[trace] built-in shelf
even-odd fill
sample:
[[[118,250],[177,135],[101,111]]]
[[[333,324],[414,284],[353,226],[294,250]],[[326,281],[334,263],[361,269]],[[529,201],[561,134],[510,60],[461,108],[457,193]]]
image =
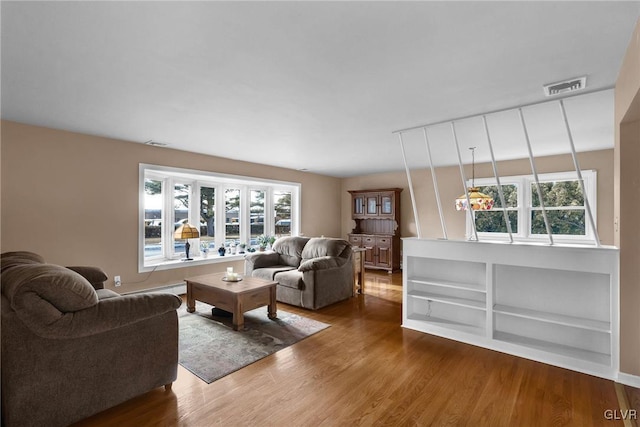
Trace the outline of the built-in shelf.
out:
[[[611,355],[607,354],[599,353],[565,345],[524,337],[519,335],[502,332],[495,332],[493,338],[497,340],[537,350],[539,350],[581,360],[603,365],[611,365]]]
[[[456,297],[412,290],[413,291],[409,291],[409,297],[421,299],[429,301],[436,301],[448,304],[471,308],[475,309],[486,310],[486,302],[466,298]]]
[[[493,309],[493,312],[506,315],[550,323],[590,330],[603,332],[607,333],[611,332],[611,323],[597,320],[576,317],[522,308],[496,304]]]
[[[610,379],[617,379],[619,364],[619,252],[617,248],[549,245],[501,244],[478,242],[405,238],[403,242],[403,326],[412,329],[516,355]]]
[[[409,320],[428,322],[433,325],[443,327],[460,332],[477,335],[485,335],[485,328],[478,326],[470,325],[446,319],[414,313],[409,316]]]
[[[447,280],[425,278],[419,277],[412,277],[407,280],[413,283],[420,284],[452,288],[482,293],[486,293],[486,289],[482,288],[481,285],[473,284],[465,282],[459,282]]]

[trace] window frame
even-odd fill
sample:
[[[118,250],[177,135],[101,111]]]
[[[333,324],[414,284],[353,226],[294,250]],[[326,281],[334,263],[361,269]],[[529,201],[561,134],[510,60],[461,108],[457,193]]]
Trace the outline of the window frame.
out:
[[[540,211],[541,208],[532,206],[532,184],[535,192],[535,179],[533,175],[519,175],[515,176],[500,176],[500,185],[516,185],[518,189],[518,204],[517,208],[518,224],[518,233],[512,233],[514,241],[539,242],[548,242],[549,238],[547,233],[541,234],[531,234],[531,215],[533,211]],[[584,181],[585,191],[585,203],[582,208],[585,212],[585,235],[552,234],[554,242],[563,243],[578,243],[593,242],[595,238],[586,210],[586,199],[589,202],[593,216],[593,220],[597,228],[597,170],[582,170],[581,173]],[[578,181],[577,171],[559,172],[538,174],[539,183],[558,181]],[[508,240],[508,233],[483,232],[477,231],[479,240]],[[476,187],[498,185],[494,176],[489,178],[476,178],[474,183]],[[466,214],[466,238],[470,239],[473,234],[471,219]],[[545,206],[545,211],[556,210],[578,210],[581,208],[571,207],[564,207],[558,208]],[[471,179],[466,183],[471,186]],[[472,216],[475,218],[475,211]]]
[[[243,259],[243,255],[231,255],[219,256],[217,250],[226,240],[225,188],[240,189],[239,222],[240,242],[250,242],[250,190],[265,191],[264,234],[274,235],[273,206],[273,191],[283,190],[291,192],[291,235],[296,236],[300,234],[300,209],[301,183],[274,180],[189,169],[140,163],[139,168],[139,217],[138,272],[144,272]],[[215,248],[206,258],[202,256],[200,249],[200,239],[191,239],[190,256],[195,259],[186,263],[181,261],[182,252],[175,252],[173,235],[174,227],[174,189],[176,183],[190,185],[188,221],[200,228],[200,192],[202,187],[215,188]],[[160,255],[145,258],[145,179],[161,181],[161,194],[163,198],[161,214],[162,227],[161,236],[162,245]]]
[[[143,248],[146,246],[145,237],[145,227],[144,223],[145,219],[144,210],[145,198],[145,183],[146,179],[161,182],[161,188],[160,193],[163,198],[163,201],[160,208],[160,223],[162,228],[160,238],[160,253],[157,255],[149,257],[144,257],[144,249],[142,253],[143,263],[149,261],[153,263],[163,259],[167,258],[166,254],[168,249],[165,239],[164,227],[167,220],[167,206],[165,194],[166,194],[168,184],[166,178],[156,174],[152,173],[142,176],[141,184],[140,201],[142,212],[143,223],[142,228],[142,240],[141,244]]]

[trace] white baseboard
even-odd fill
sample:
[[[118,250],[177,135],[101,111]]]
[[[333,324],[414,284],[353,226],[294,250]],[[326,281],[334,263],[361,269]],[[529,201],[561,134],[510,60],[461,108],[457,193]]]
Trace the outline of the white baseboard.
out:
[[[172,293],[178,295],[186,294],[186,282],[181,282],[173,285],[169,285],[155,288],[147,289],[139,291],[135,291],[126,293],[127,294],[156,293]]]
[[[638,388],[640,388],[640,376],[618,372],[617,382],[633,387]]]

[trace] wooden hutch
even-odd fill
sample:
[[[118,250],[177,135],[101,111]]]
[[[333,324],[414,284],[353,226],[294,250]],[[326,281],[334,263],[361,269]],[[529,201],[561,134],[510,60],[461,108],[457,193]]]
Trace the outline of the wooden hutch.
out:
[[[386,270],[390,272],[400,269],[400,198],[401,188],[390,188],[388,189],[362,190],[349,191],[352,198],[351,210],[352,218],[355,222],[355,227],[348,236],[351,244],[365,249],[364,256],[364,264],[366,268]]]

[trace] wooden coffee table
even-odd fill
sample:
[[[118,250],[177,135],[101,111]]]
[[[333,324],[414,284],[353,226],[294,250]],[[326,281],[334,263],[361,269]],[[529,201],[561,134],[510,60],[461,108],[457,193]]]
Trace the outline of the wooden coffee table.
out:
[[[187,311],[191,313],[195,311],[195,301],[201,301],[232,313],[233,330],[242,330],[244,323],[244,312],[263,306],[268,306],[268,316],[271,320],[277,317],[276,293],[276,286],[278,282],[266,280],[249,276],[243,276],[241,281],[235,282],[222,281],[226,273],[214,273],[206,275],[198,276],[185,279],[187,286]]]

